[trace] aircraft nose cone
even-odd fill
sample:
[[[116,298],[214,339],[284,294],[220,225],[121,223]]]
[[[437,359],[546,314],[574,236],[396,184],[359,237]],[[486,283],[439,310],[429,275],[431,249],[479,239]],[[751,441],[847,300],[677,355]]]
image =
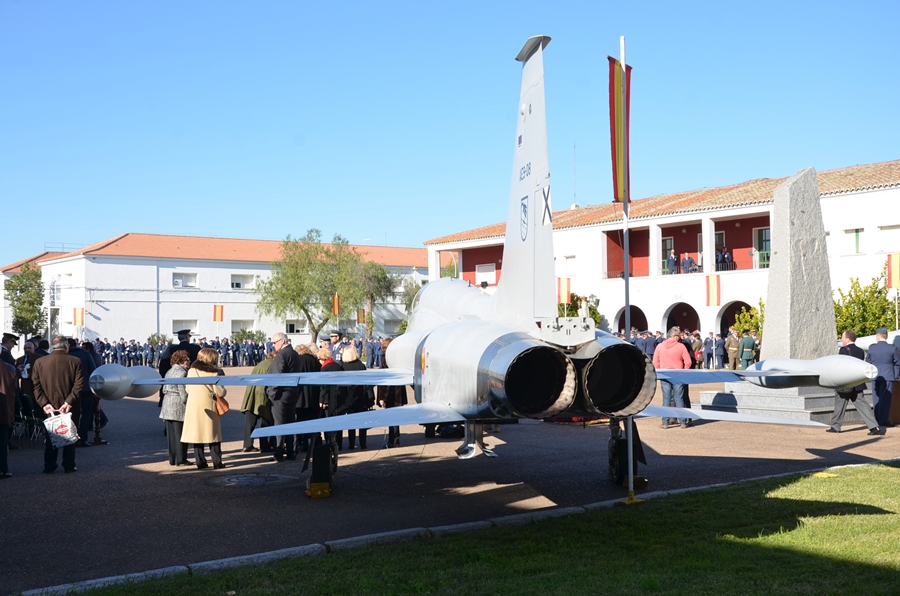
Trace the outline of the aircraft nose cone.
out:
[[[878,371],[876,367],[872,364],[866,363],[865,366],[864,373],[866,377],[871,380],[875,379],[878,375]]]

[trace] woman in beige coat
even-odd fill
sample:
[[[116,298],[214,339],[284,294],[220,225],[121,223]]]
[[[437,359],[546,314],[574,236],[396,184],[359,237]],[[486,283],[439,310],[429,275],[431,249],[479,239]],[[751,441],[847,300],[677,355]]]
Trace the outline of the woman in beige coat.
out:
[[[187,385],[187,402],[185,407],[184,424],[181,442],[194,444],[196,463],[199,470],[209,467],[204,455],[204,445],[209,444],[214,469],[226,467],[222,460],[221,445],[222,437],[220,419],[216,409],[215,398],[226,396],[226,389],[218,385]],[[196,361],[192,364],[186,378],[223,375],[218,366],[218,353],[214,349],[206,348],[201,350]]]

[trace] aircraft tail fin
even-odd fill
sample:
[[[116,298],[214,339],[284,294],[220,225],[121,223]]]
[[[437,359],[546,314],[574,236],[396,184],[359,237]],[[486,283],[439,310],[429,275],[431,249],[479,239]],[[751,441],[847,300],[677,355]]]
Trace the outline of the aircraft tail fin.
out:
[[[524,63],[518,113],[510,196],[500,283],[495,295],[494,318],[545,318],[557,316],[552,235],[552,211],[547,136],[542,52],[551,39],[546,35],[529,38],[515,59]]]

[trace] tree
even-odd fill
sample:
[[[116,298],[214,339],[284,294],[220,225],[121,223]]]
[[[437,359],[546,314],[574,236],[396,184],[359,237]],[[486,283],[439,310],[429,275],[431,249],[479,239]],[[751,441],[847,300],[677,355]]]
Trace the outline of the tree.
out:
[[[763,333],[764,313],[765,306],[763,300],[759,299],[759,308],[751,307],[749,311],[743,306],[740,312],[735,315],[734,327],[740,332],[744,330],[756,330],[761,339]]]
[[[356,276],[360,269],[361,257],[342,236],[335,235],[331,244],[322,243],[320,230],[310,229],[304,237],[294,240],[289,235],[282,245],[282,259],[272,263],[272,275],[270,279],[260,282],[256,290],[260,297],[257,303],[257,312],[281,318],[301,317],[306,320],[313,338],[336,316],[332,314],[332,298],[336,295],[341,296],[341,311],[346,312],[362,304],[363,291]]]
[[[882,273],[865,286],[861,285],[858,278],[851,278],[851,286],[847,293],[840,289],[837,290],[838,298],[834,300],[834,304],[836,328],[836,336],[849,329],[855,331],[860,336],[873,335],[878,327],[890,327],[893,321],[894,307],[888,296],[889,291],[886,284],[887,272],[886,264]]]
[[[570,304],[558,303],[558,316],[563,317],[577,317],[581,315],[579,311],[582,297],[574,293],[570,293]],[[590,318],[594,320],[597,329],[601,329],[604,322],[604,317],[593,304],[588,301],[588,313]]]
[[[408,278],[403,282],[402,289],[402,294],[408,318],[412,311],[413,303],[416,296],[423,286],[419,285],[414,279]]]
[[[47,323],[47,310],[43,308],[44,286],[40,268],[29,263],[25,263],[19,272],[6,281],[4,285],[5,299],[10,305],[12,312],[12,330],[17,333],[32,336],[45,328]]]
[[[357,274],[357,279],[362,281],[361,285],[366,305],[366,323],[367,335],[371,338],[375,324],[374,311],[376,301],[385,299],[392,295],[395,287],[399,284],[399,278],[390,274],[384,267],[374,262],[364,262],[360,261],[360,270]]]
[[[267,337],[265,332],[261,330],[252,331],[252,330],[241,329],[241,330],[232,333],[231,341],[241,344],[246,338],[255,342],[264,341]]]
[[[445,266],[441,268],[440,275],[441,278],[447,277],[452,278],[458,278],[458,269],[457,264],[455,259],[449,263]]]

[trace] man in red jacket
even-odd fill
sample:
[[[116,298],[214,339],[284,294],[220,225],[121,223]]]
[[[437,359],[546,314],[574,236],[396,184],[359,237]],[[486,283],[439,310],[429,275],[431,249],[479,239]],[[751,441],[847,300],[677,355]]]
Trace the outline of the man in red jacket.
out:
[[[690,369],[693,363],[692,359],[685,345],[681,342],[682,336],[679,328],[673,327],[667,332],[667,339],[657,346],[653,358],[653,366],[658,369]],[[673,399],[675,407],[685,407],[685,395],[687,391],[687,386],[682,384],[673,384],[668,381],[660,380],[663,397],[663,406],[672,406]],[[691,419],[679,418],[678,422],[683,429],[691,425]],[[672,425],[669,418],[663,418],[661,428],[668,428]]]

